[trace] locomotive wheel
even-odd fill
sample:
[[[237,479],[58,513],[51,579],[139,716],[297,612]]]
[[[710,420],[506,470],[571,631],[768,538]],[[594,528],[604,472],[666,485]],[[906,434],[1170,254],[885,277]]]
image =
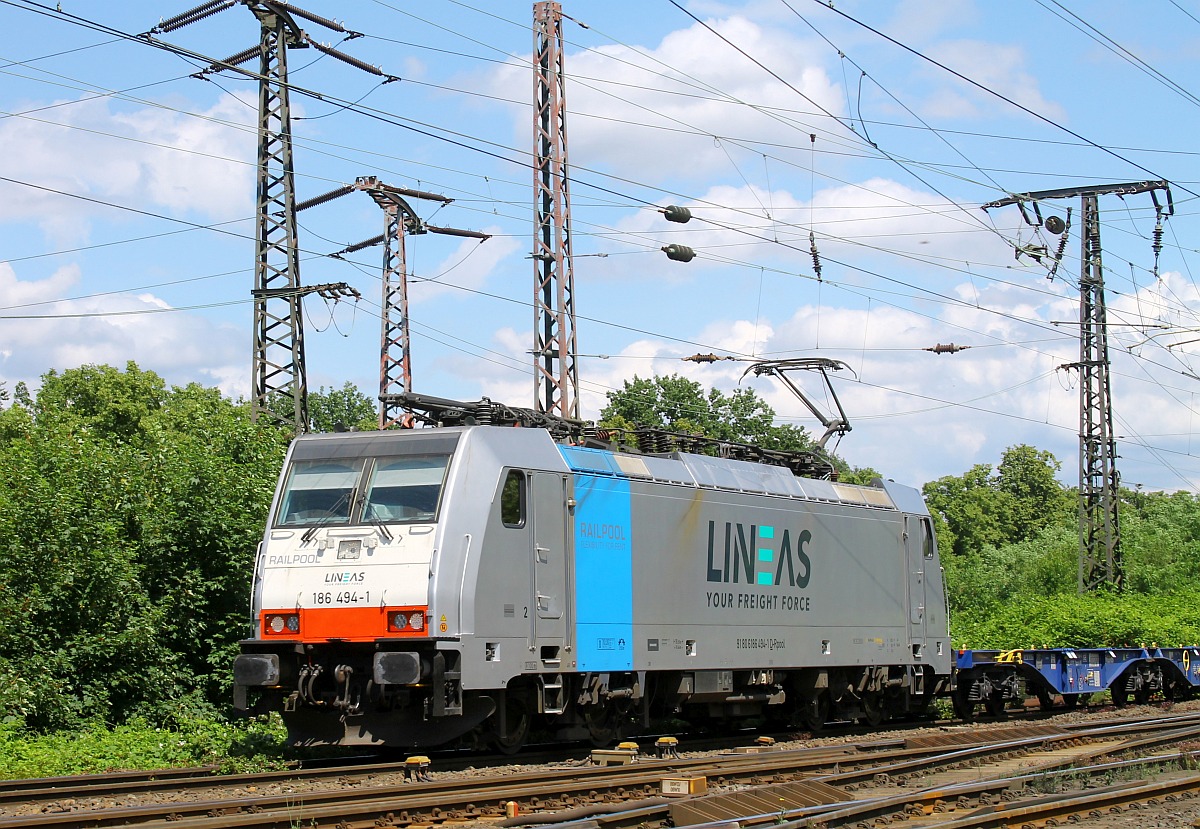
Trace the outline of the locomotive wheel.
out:
[[[858,719],[861,724],[874,728],[880,725],[886,717],[881,694],[874,692],[865,692],[862,697],[861,703],[862,713]]]
[[[617,730],[613,721],[612,711],[606,706],[589,705],[587,709],[584,718],[589,734],[589,741],[595,748],[604,748],[611,744],[616,738]]]
[[[584,717],[589,733],[589,740],[596,748],[603,748],[624,736],[622,732],[634,703],[630,699],[610,700],[600,705],[587,705]]]
[[[823,731],[829,716],[829,703],[828,698],[824,693],[818,692],[818,696],[802,703],[800,713],[803,726],[813,733]]]
[[[495,715],[495,728],[489,741],[493,748],[502,754],[511,755],[519,751],[524,745],[530,733],[532,716],[528,699],[522,695],[511,691],[505,695],[505,730],[501,733],[499,714]]]

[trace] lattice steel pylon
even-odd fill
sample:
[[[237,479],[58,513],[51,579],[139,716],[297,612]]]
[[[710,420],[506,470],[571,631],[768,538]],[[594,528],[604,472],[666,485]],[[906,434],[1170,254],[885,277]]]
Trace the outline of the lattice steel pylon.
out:
[[[379,428],[384,429],[403,423],[406,411],[390,399],[390,395],[411,391],[412,381],[410,349],[407,269],[405,246],[405,232],[420,228],[419,219],[397,201],[388,203],[376,197],[376,201],[385,213],[385,233],[382,276],[383,308],[381,327]]]
[[[1078,514],[1080,547],[1078,563],[1078,591],[1082,593],[1105,587],[1123,590],[1124,576],[1119,527],[1119,474],[1116,467],[1117,450],[1113,420],[1105,297],[1100,238],[1098,196],[1108,194],[1125,195],[1166,190],[1169,198],[1169,183],[1161,180],[1051,190],[1020,194],[983,205],[984,210],[1017,203],[1026,221],[1030,221],[1023,204],[1031,203],[1041,226],[1040,201],[1081,196],[1082,229],[1080,243],[1081,248],[1079,362],[1063,366],[1080,372],[1079,404],[1080,408]],[[1052,227],[1049,218],[1044,226]]]
[[[1078,591],[1082,593],[1107,585],[1122,590],[1124,580],[1118,518],[1119,474],[1116,468],[1116,442],[1113,424],[1105,297],[1101,254],[1099,209],[1096,193],[1082,195],[1082,211],[1080,301],[1080,356],[1079,509],[1080,554],[1078,572]]]
[[[412,390],[408,300],[408,288],[405,238],[407,233],[426,233],[426,227],[402,195],[415,195],[450,203],[446,197],[403,190],[380,183],[375,176],[367,176],[356,179],[355,188],[365,191],[384,212],[382,295],[379,398],[380,402],[378,424],[380,429],[406,424],[407,411],[398,401],[402,395]]]
[[[535,266],[534,325],[534,411],[579,419],[577,355],[572,252],[563,59],[562,11],[560,2],[545,0],[534,3],[534,190],[536,218],[532,258]]]
[[[229,70],[257,78],[259,86],[259,113],[256,190],[256,234],[252,379],[252,415],[292,424],[298,433],[308,430],[307,389],[303,334],[302,296],[312,292],[334,301],[348,295],[359,297],[358,292],[341,282],[303,288],[300,283],[296,212],[337,196],[332,193],[297,205],[295,195],[287,62],[287,49],[311,46],[323,54],[368,73],[385,78],[384,83],[400,80],[375,66],[310,38],[293,19],[299,17],[351,38],[363,36],[340,23],[305,10],[285,0],[209,0],[161,22],[142,37],[184,28],[240,4],[250,10],[260,22],[261,35],[259,44],[208,66],[193,77]],[[260,68],[257,75],[240,67],[258,57]],[[342,187],[342,194],[354,190]]]
[[[385,233],[348,246],[332,255],[338,257],[383,243],[383,253],[380,379],[379,396],[380,404],[378,425],[380,429],[412,425],[406,401],[412,390],[412,381],[408,302],[408,281],[405,242],[406,236],[430,233],[485,240],[491,237],[485,233],[464,229],[427,225],[418,215],[405,198],[438,201],[444,206],[454,199],[430,192],[398,187],[380,182],[376,176],[359,176],[353,185],[346,185],[307,200],[297,206],[297,210],[304,210],[358,191],[366,192],[385,213]]]
[[[302,302],[299,292],[300,284],[290,111],[287,82],[287,48],[307,46],[303,33],[285,9],[272,2],[255,2],[246,4],[261,22],[257,174],[255,283],[252,411],[255,418],[264,416],[288,422],[281,409],[290,401],[293,425],[299,433],[308,429],[307,388],[304,352]],[[289,289],[270,295],[268,290]]]

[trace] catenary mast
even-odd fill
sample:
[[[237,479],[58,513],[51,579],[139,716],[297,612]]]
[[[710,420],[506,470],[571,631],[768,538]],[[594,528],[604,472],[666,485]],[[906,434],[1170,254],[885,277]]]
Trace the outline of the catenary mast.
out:
[[[535,266],[534,325],[534,410],[577,419],[579,415],[577,355],[573,276],[563,60],[562,12],[560,2],[546,0],[534,4],[534,143],[534,188],[536,217],[532,258]]]
[[[1169,183],[1163,180],[1068,188],[1017,194],[982,206],[986,209],[1017,204],[1026,220],[1060,234],[1070,226],[1054,215],[1041,222],[1040,201],[1080,197],[1083,229],[1080,235],[1081,255],[1079,361],[1062,366],[1080,371],[1080,396],[1078,518],[1080,546],[1078,566],[1078,589],[1081,594],[1106,586],[1121,590],[1124,582],[1118,515],[1119,475],[1116,467],[1117,449],[1113,423],[1104,281],[1100,240],[1099,195],[1115,194],[1121,196],[1150,192],[1158,206],[1156,191],[1164,189],[1170,202]],[[1031,222],[1024,205],[1032,204],[1037,221]]]

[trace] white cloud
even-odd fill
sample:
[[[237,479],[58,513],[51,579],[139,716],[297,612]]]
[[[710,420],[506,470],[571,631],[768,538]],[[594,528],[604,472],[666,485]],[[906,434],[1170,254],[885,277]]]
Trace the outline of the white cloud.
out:
[[[812,124],[828,120],[818,109],[841,113],[843,98],[839,87],[831,81],[818,59],[819,52],[784,29],[759,26],[741,15],[707,22],[746,54],[741,53],[700,24],[669,33],[654,47],[606,46],[566,56],[571,164],[577,168],[613,167],[629,178],[653,182],[680,175],[701,177],[729,168],[729,154],[712,136],[753,137],[759,141],[795,142],[806,138]],[[511,96],[511,90],[527,88],[529,70],[510,66],[479,80],[492,95]],[[798,128],[795,117],[771,117],[748,106],[812,112]],[[528,135],[528,108],[513,108],[520,135]],[[779,82],[745,55],[750,55],[788,83]],[[528,140],[518,139],[518,146],[528,146]]]
[[[11,116],[0,122],[0,144],[7,149],[0,161],[0,173],[22,182],[36,182],[42,189],[10,185],[0,206],[0,221],[35,221],[47,236],[62,244],[87,239],[89,221],[98,218],[120,222],[133,215],[97,203],[110,201],[128,207],[180,216],[188,215],[220,220],[247,215],[253,210],[254,105],[229,95],[195,116],[164,108],[146,107],[129,111],[114,111],[106,98],[60,101],[26,117]],[[91,202],[55,194],[55,190],[96,200]]]
[[[978,17],[978,11],[974,3],[962,1],[947,4],[941,0],[901,0],[892,6],[892,18],[884,28],[889,35],[902,42],[909,43],[927,42],[947,30],[975,22]]]
[[[41,280],[21,280],[9,264],[0,262],[0,318],[7,316],[0,328],[0,376],[10,387],[20,380],[32,385],[48,370],[69,368],[94,362],[122,367],[130,360],[159,373],[170,382],[185,383],[197,377],[207,377],[218,383],[224,393],[234,396],[249,394],[249,378],[245,360],[243,332],[229,324],[216,324],[196,314],[166,310],[172,306],[152,293],[101,295],[68,301],[67,292],[84,282],[77,266],[68,266]]]
[[[932,44],[928,48],[932,57],[968,78],[1046,117],[1064,123],[1068,115],[1062,106],[1044,97],[1037,80],[1026,68],[1028,60],[1023,47],[963,39]],[[1011,106],[969,84],[954,80],[954,87],[941,89],[927,100],[924,108],[930,116],[942,118],[978,118],[991,117],[1002,107],[1005,115],[1016,114]],[[944,70],[933,68],[929,72],[938,74],[939,79],[945,80]]]
[[[522,242],[510,236],[498,235],[502,231],[496,227],[489,227],[482,232],[495,234],[488,240],[463,239],[453,252],[428,269],[422,268],[414,271],[409,286],[409,298],[411,303],[427,302],[444,295],[463,296],[461,289],[478,289],[485,285],[498,266],[524,246]],[[406,243],[409,249],[420,243],[409,238]]]

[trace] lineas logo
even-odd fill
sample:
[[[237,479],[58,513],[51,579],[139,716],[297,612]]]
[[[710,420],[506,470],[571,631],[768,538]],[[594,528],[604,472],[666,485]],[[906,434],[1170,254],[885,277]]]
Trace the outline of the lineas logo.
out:
[[[762,586],[785,585],[803,589],[808,586],[811,575],[811,561],[805,548],[812,538],[811,532],[805,529],[794,535],[785,527],[779,534],[773,526],[725,522],[722,530],[716,522],[711,520],[708,526],[707,581],[718,583],[743,583]]]

